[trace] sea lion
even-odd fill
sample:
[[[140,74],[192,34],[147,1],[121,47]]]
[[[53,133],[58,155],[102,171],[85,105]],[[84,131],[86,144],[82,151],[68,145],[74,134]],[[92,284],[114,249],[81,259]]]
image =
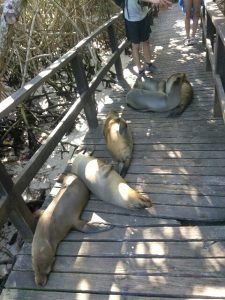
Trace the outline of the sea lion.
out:
[[[131,132],[128,125],[124,119],[121,116],[120,118],[118,113],[112,110],[107,116],[104,124],[103,133],[106,143],[107,148],[115,160],[124,164],[119,174],[123,177],[125,177],[131,161],[133,149],[133,141],[132,137]]]
[[[166,81],[164,80],[160,80],[147,77],[145,78],[141,77],[137,77],[137,78],[133,87],[134,88],[147,90],[157,92],[165,92],[166,88]]]
[[[70,171],[78,176],[84,182],[91,192],[95,194],[98,198],[109,203],[130,209],[150,207],[152,206],[151,201],[149,198],[142,195],[130,187],[120,175],[114,170],[112,165],[105,164],[103,161],[92,156],[86,154],[78,153],[74,158],[70,167]]]
[[[147,111],[164,112],[169,111],[173,109],[179,105],[181,97],[181,88],[183,81],[185,78],[185,73],[177,73],[172,75],[167,79],[166,84],[166,88],[165,92],[156,91],[152,91],[134,88],[127,93],[126,99],[127,105],[135,109],[142,111]]]
[[[110,229],[113,226],[100,223],[92,223],[80,219],[80,215],[89,198],[89,191],[82,181],[74,174],[68,174],[64,176],[63,185],[55,197],[47,208],[40,217],[36,228],[32,243],[32,265],[35,275],[35,282],[37,286],[43,286],[45,285],[55,259],[56,250],[59,243],[67,234],[69,230],[73,228],[83,232],[97,232]]]
[[[171,117],[176,117],[182,114],[183,112],[192,101],[193,99],[193,90],[192,86],[188,80],[186,79],[188,78],[184,78],[183,83],[182,81],[181,92],[181,98],[179,103],[178,106],[171,110],[171,111],[168,116]]]

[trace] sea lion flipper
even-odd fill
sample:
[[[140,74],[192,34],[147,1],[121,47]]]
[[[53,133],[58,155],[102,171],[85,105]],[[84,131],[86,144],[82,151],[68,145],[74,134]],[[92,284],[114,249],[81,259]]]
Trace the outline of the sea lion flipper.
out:
[[[126,175],[131,162],[131,158],[129,158],[125,160],[123,164],[122,168],[120,172],[121,177],[125,177]]]
[[[186,107],[182,105],[178,105],[178,106],[171,110],[169,114],[168,113],[168,117],[171,117],[172,118],[180,116],[184,111]]]
[[[114,226],[110,224],[107,224],[99,222],[94,222],[82,220],[79,220],[79,224],[76,218],[76,224],[74,225],[74,229],[75,229],[82,232],[87,233],[95,233],[109,230],[113,228]]]
[[[150,198],[146,196],[139,194],[138,198],[134,201],[129,204],[131,206],[128,208],[132,209],[135,209],[148,208],[152,206],[152,202]]]
[[[119,126],[119,133],[122,135],[125,130],[127,129],[127,123],[121,120],[120,119]]]

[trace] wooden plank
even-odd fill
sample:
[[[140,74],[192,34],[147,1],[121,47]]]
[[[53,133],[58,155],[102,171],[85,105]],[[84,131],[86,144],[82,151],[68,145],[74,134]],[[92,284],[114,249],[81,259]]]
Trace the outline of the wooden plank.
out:
[[[140,158],[135,158],[137,157],[133,158],[132,159],[131,167],[142,166],[160,166],[185,167],[211,167],[209,168],[216,167],[225,167],[225,160],[220,158],[200,158],[196,159],[178,158],[173,157],[157,158],[146,157]]]
[[[147,217],[143,216],[134,216],[128,212],[121,217],[121,215],[118,215],[114,213],[108,213],[107,209],[105,212],[101,213],[96,213],[96,210],[90,211],[88,211],[88,207],[82,215],[82,219],[88,220],[92,220],[94,222],[102,222],[112,224],[116,226],[127,227],[125,226],[130,226],[131,224],[137,226],[168,226],[176,226],[181,224],[178,221],[165,219]],[[109,208],[110,209],[111,207],[106,206],[105,209]],[[97,203],[101,205],[102,204],[96,201],[95,203]]]
[[[223,23],[222,23],[218,25],[217,30],[218,33],[221,39],[221,43],[222,41],[224,48],[225,46],[225,24]]]
[[[136,227],[127,227],[125,228],[115,227],[110,231],[93,234],[84,234],[80,232],[74,231],[70,232],[65,239],[65,241],[124,241],[183,241],[187,240],[192,241],[220,241],[225,239],[225,233],[224,226],[193,226],[171,227],[168,226],[160,228],[154,227],[150,228]]]
[[[194,207],[182,205],[176,206],[175,205],[157,204],[154,201],[154,196],[150,196],[153,202],[153,206],[150,208],[142,211],[132,212],[129,213],[134,216],[138,216],[142,215],[151,217],[169,219],[174,219],[180,221],[199,222],[203,222],[206,224],[212,222],[225,222],[225,208],[223,207],[213,208],[215,207],[204,207],[192,206]],[[90,201],[87,206],[87,210],[90,210],[97,214],[100,212],[107,212],[107,209],[112,212],[120,214],[121,218],[124,213],[126,213],[123,209],[119,208],[119,209],[115,206],[104,202],[100,202],[98,208]],[[132,225],[135,225],[136,221],[135,219]],[[106,221],[107,223],[107,219],[103,219]]]
[[[139,143],[134,142],[134,150],[135,148],[134,155],[136,155],[140,151],[145,152],[145,157],[150,156],[151,158],[151,150],[154,151],[162,151],[164,152],[169,151],[170,153],[173,151],[180,151],[180,153],[174,153],[178,158],[182,156],[184,150],[185,151],[190,151],[190,153],[205,151],[209,152],[211,151],[215,151],[219,154],[219,151],[223,151],[223,155],[224,155],[225,145],[225,143],[216,143],[218,144],[210,143],[191,143],[170,143],[155,143],[151,140],[147,141],[140,140]],[[92,147],[97,150],[107,149],[103,140],[100,142],[89,139],[85,141],[85,144],[82,144],[81,147],[85,146]]]
[[[225,208],[225,202],[223,197],[217,197],[197,196],[193,196],[182,194],[176,193],[178,194],[168,193],[163,194],[160,190],[160,193],[154,193],[151,191],[149,192],[145,192],[143,193],[149,195],[153,202],[153,205],[184,206],[191,207],[195,207],[201,210],[201,207],[210,208]],[[142,221],[138,216],[143,214],[138,211],[133,211],[117,208],[105,202],[96,202],[100,201],[93,195],[86,208],[86,211],[82,215],[83,218],[89,218],[93,217],[87,212],[103,212],[106,219],[111,221],[118,225],[123,226],[129,223],[130,219],[131,218],[127,217],[124,221],[116,219],[116,217],[112,216],[113,213],[120,213],[128,216],[130,215],[137,215],[136,223],[141,225],[139,226],[144,226],[145,222],[149,222],[149,225],[153,226],[159,224],[166,224],[164,219],[163,221],[159,220],[158,223],[151,218]],[[157,187],[154,189],[157,190]]]
[[[200,175],[207,176],[225,176],[225,168],[222,166],[212,167],[206,166],[202,167],[196,166],[191,167],[187,166],[177,166],[177,167],[172,165],[168,166],[163,165],[159,166],[151,166],[143,164],[144,165],[135,165],[131,164],[129,168],[129,174],[147,174],[150,176],[155,174],[158,175],[158,174],[163,175],[169,175],[173,174],[177,175],[178,174],[182,175],[184,174],[188,176],[197,175],[202,176]]]
[[[212,144],[217,145],[225,144],[225,137],[221,137],[220,141],[216,136],[215,136],[207,138],[208,137],[194,136],[190,137],[192,138],[180,137],[164,137],[162,136],[156,137],[149,135],[145,134],[147,135],[140,137],[140,136],[135,138],[135,144],[140,144],[138,145],[145,144],[184,144],[186,143],[199,145],[197,144],[204,144],[207,146],[208,144]],[[97,144],[104,144],[104,143],[103,135],[101,139],[96,139],[93,141]],[[87,145],[89,141],[87,139]]]
[[[189,185],[195,187],[203,185],[224,185],[224,176],[208,176],[200,175],[202,176],[182,174],[177,175],[171,174],[163,174],[161,175],[157,174],[153,174],[150,176],[147,174],[142,174],[136,175],[127,173],[126,180],[130,183],[139,183],[143,182],[147,184],[147,183],[151,183],[151,184],[155,183],[166,184],[173,184],[180,185],[178,184],[186,185],[190,184]]]
[[[219,24],[224,22],[224,17],[222,13],[219,9],[217,5],[214,1],[210,0],[205,0],[204,3],[205,7],[207,11],[210,16],[210,18],[215,27],[217,27]]]
[[[214,78],[215,82],[215,87],[217,92],[218,98],[220,102],[222,116],[225,123],[225,94],[222,82],[221,83],[221,79],[219,75],[215,74]]]
[[[159,276],[140,276],[126,275],[88,274],[64,273],[62,282],[62,273],[51,273],[47,285],[41,290],[62,291],[78,292],[107,293],[127,295],[163,297],[221,297],[223,298],[225,294],[224,278],[199,278],[181,277]],[[6,288],[16,288],[37,289],[34,283],[33,276],[33,272],[26,272],[12,271],[6,284]]]
[[[111,293],[107,294],[82,293],[55,292],[47,291],[25,290],[4,289],[0,298],[2,300],[13,300],[17,299],[18,300],[20,299],[27,300],[81,300],[123,300],[121,299],[137,300],[136,296],[129,295],[129,299],[127,296],[116,295]],[[189,300],[208,300],[209,298],[186,298],[188,297],[182,298],[172,298],[149,296],[146,297],[138,295],[138,299],[145,300],[151,299],[152,300]],[[210,298],[212,300],[222,300],[222,298]]]
[[[126,257],[129,253],[129,257],[144,257],[183,258],[196,258],[200,257],[217,258],[225,258],[225,243],[223,240],[215,242],[216,241],[183,241],[175,242],[169,241],[165,240],[155,242],[155,241],[117,241],[110,242],[94,241],[88,242],[90,241],[70,242],[62,241],[59,245],[57,252],[57,256],[74,256],[105,257]],[[19,255],[31,255],[31,243],[25,243]]]
[[[146,147],[148,151],[147,154],[144,148],[145,148],[142,144],[139,148],[135,143],[135,151],[132,155],[132,162],[134,158],[135,159],[138,159],[143,158],[144,161],[150,159],[168,159],[175,158],[178,162],[181,158],[186,159],[194,160],[193,161],[194,164],[195,160],[203,159],[205,160],[218,159],[222,159],[222,161],[225,157],[225,151],[223,150],[218,151],[208,150],[202,150],[204,151],[198,150],[195,151],[171,149],[173,145],[169,150],[169,146],[165,146],[165,148],[168,148],[167,150],[160,149],[161,147],[157,145],[155,146],[156,150],[156,151],[152,149],[151,145],[146,145]],[[110,158],[112,162],[112,158],[108,151],[106,151],[106,149],[105,145],[99,145],[95,151],[94,156],[102,159],[109,158]],[[158,147],[158,152],[157,150]]]
[[[176,277],[174,276],[186,277],[205,278],[203,277],[220,278],[225,278],[225,258],[200,258],[202,257],[194,258],[172,258],[168,259],[162,258],[149,258],[129,257],[129,253],[127,253],[127,257],[87,257],[57,256],[51,272],[74,273],[105,274],[105,273],[117,275],[121,274],[140,275],[144,276],[153,275],[167,276]],[[15,271],[32,271],[31,256],[27,256],[19,255],[13,269]]]

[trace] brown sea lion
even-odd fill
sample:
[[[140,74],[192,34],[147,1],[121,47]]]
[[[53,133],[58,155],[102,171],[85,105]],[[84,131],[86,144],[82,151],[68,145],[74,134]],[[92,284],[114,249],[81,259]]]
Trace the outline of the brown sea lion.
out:
[[[168,111],[174,108],[178,105],[180,100],[181,86],[183,80],[186,74],[183,73],[177,73],[172,75],[167,79],[166,84],[166,90],[164,94],[164,92],[144,90],[142,89],[133,89],[127,93],[126,100],[128,105],[135,109],[145,111],[154,111],[161,112]]]
[[[35,282],[37,286],[43,286],[45,285],[55,259],[56,250],[59,243],[67,234],[72,228],[84,232],[97,232],[110,229],[113,226],[100,223],[92,223],[80,219],[80,215],[89,198],[89,191],[82,181],[74,174],[69,174],[64,176],[63,186],[47,208],[40,217],[34,235],[32,245],[32,265],[35,275]]]
[[[168,116],[171,117],[176,117],[182,114],[189,104],[192,102],[193,98],[193,90],[192,86],[188,80],[186,79],[188,78],[184,78],[183,83],[182,81],[181,92],[181,98],[179,103],[178,106],[171,110],[171,111]]]
[[[74,158],[70,168],[71,172],[76,174],[86,185],[92,193],[93,193],[100,199],[109,203],[130,209],[150,207],[152,206],[151,202],[149,198],[142,195],[130,187],[120,175],[113,169],[112,165],[105,164],[102,160],[96,158],[90,155],[78,153]]]
[[[165,92],[156,91],[152,91],[140,89],[133,89],[128,92],[126,98],[127,105],[135,109],[142,111],[147,111],[164,112],[169,111],[174,108],[178,106],[181,100],[181,88],[183,82],[186,78],[184,73],[177,73],[172,75],[167,79],[166,84],[166,88]]]
[[[134,88],[147,90],[157,92],[163,92],[164,94],[166,87],[166,81],[164,80],[160,80],[147,77],[146,78],[138,77],[137,78],[133,87]]]
[[[125,177],[131,161],[133,149],[133,141],[132,137],[131,132],[128,125],[124,119],[121,116],[120,118],[118,113],[112,110],[107,116],[104,124],[103,133],[106,143],[107,148],[115,160],[124,164],[119,174],[123,177]]]

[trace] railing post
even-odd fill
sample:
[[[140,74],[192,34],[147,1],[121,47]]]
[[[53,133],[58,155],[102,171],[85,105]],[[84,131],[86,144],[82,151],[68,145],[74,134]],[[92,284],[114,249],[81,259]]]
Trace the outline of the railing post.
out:
[[[215,61],[215,74],[217,74],[220,76],[222,83],[224,91],[225,89],[225,68],[224,70],[225,62],[225,52],[223,43],[218,32],[217,32],[216,36],[215,49],[214,47]],[[214,117],[219,117],[223,118],[223,114],[217,91],[215,86],[214,97],[214,109],[213,111]]]
[[[85,72],[84,66],[82,60],[81,54],[77,54],[71,61],[71,65],[72,69],[80,96],[85,92],[89,90],[89,87]],[[87,123],[88,121],[89,128],[94,128],[98,127],[97,113],[94,96],[92,95],[91,95],[88,101],[84,103],[83,102],[84,107],[84,111],[87,118]]]
[[[214,40],[215,36],[214,36],[216,32],[214,26],[210,17],[207,11],[206,12],[206,39],[209,39],[211,44],[212,49],[214,49]],[[206,53],[206,71],[212,71],[211,65],[210,63],[208,51]]]
[[[118,48],[118,43],[117,38],[116,38],[114,29],[113,25],[110,25],[108,28],[108,33],[110,45],[113,54]],[[115,62],[115,68],[118,81],[122,81],[124,80],[122,64],[120,56]]]
[[[5,168],[1,162],[0,163],[0,183],[6,195],[2,195],[5,199],[2,200],[7,201],[8,201],[9,205],[8,211],[9,213],[9,218],[12,222],[14,226],[18,229],[22,236],[24,240],[28,241],[32,241],[34,230],[35,232],[36,222],[31,212],[27,206],[26,205],[21,195],[16,194],[13,190],[14,184],[11,178],[6,171]]]

